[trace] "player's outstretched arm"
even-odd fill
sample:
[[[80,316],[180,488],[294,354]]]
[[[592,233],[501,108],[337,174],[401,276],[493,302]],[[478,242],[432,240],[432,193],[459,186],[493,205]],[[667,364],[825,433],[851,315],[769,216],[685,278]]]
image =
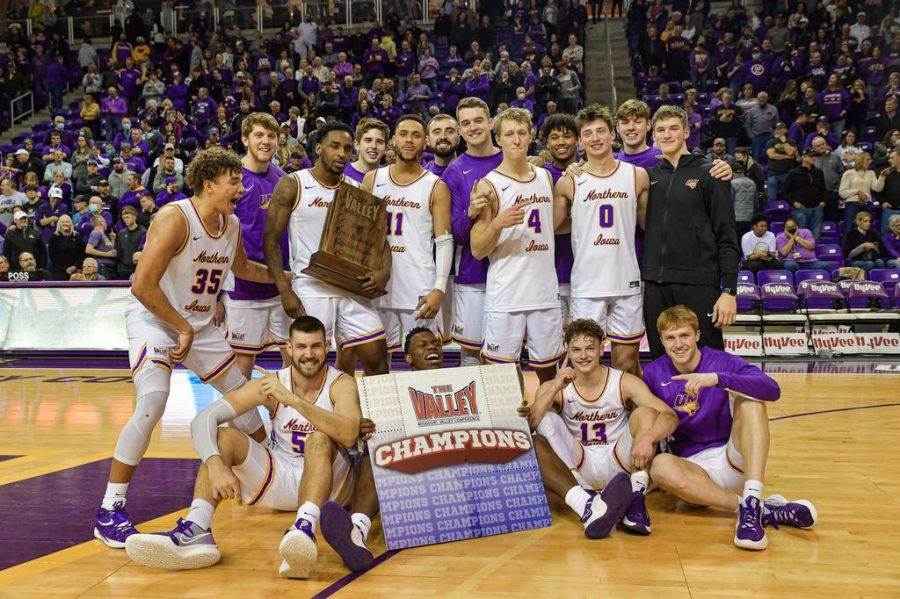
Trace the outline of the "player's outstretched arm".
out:
[[[554,228],[555,234],[559,235],[566,234],[571,232],[571,219],[570,212],[571,206],[574,196],[575,183],[573,178],[568,175],[564,175],[557,182],[554,188],[554,201],[553,206]]]
[[[237,277],[258,283],[273,283],[274,280],[269,271],[267,266],[248,259],[243,244],[239,244],[236,252],[234,265],[232,270]]]
[[[214,458],[221,462],[220,453],[217,442],[218,429],[220,425],[233,420],[240,415],[256,409],[261,405],[265,405],[270,408],[274,408],[274,400],[269,400],[262,390],[262,384],[265,378],[250,381],[209,405],[196,415],[191,424],[191,432],[192,442],[196,451],[204,462]]]
[[[291,175],[286,175],[281,178],[276,185],[269,206],[264,233],[264,240],[263,244],[265,263],[280,295],[285,312],[293,319],[305,315],[305,311],[299,298],[292,289],[290,280],[283,271],[283,258],[280,245],[280,241],[287,227],[290,215],[298,197],[298,184],[296,178]]]
[[[738,356],[726,354],[725,362],[716,365],[718,372],[691,373],[674,376],[672,380],[685,380],[685,390],[689,395],[697,396],[701,388],[710,387],[718,387],[758,401],[775,401],[779,399],[781,390],[777,382],[759,369]]]
[[[310,422],[314,427],[345,448],[353,447],[358,439],[361,414],[357,389],[355,381],[352,377],[345,375],[336,379],[330,388],[330,397],[334,407],[334,412],[323,409],[294,395],[274,376],[268,376],[262,379],[262,392],[270,398],[294,409]]]
[[[170,351],[170,357],[174,363],[179,363],[187,357],[193,338],[193,329],[184,317],[179,314],[159,287],[159,283],[174,256],[188,243],[188,227],[186,218],[177,206],[169,206],[162,209],[157,215],[148,231],[142,259],[138,264],[132,285],[132,293],[154,316],[177,332],[179,336],[177,346]]]
[[[635,167],[636,177],[637,209],[637,222],[641,229],[646,229],[646,219],[650,185],[649,175],[645,169],[641,167]]]
[[[668,405],[652,393],[642,379],[629,373],[624,373],[622,382],[623,392],[623,398],[630,409],[638,407],[647,407],[656,411],[658,415],[654,424],[647,432],[648,438],[653,445],[672,434],[676,429],[679,423],[678,417]]]

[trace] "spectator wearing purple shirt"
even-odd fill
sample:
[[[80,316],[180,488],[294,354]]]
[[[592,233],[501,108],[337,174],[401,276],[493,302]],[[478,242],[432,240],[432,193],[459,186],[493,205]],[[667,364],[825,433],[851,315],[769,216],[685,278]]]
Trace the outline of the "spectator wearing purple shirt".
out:
[[[377,113],[380,120],[386,124],[393,132],[394,126],[403,113],[399,107],[393,105],[393,96],[386,94],[381,97],[381,106]]]
[[[108,228],[106,221],[102,215],[96,214],[91,219],[91,229],[87,237],[85,252],[87,256],[93,257],[97,260],[100,274],[108,280],[115,279],[116,272],[115,263],[115,259],[117,254],[114,244],[114,233],[108,237],[106,232]]]
[[[883,257],[886,259],[886,268],[900,268],[900,213],[895,213],[890,216],[888,223],[889,231],[882,236],[881,241],[883,252]]]
[[[490,89],[490,80],[488,75],[482,72],[480,62],[476,61],[473,65],[470,71],[470,75],[465,84],[466,97],[475,97],[487,102],[489,97]]]
[[[371,47],[364,53],[363,62],[366,68],[366,79],[369,83],[376,78],[380,77],[384,74],[385,68],[389,61],[389,55],[385,50],[381,48],[380,38],[376,37],[371,41]]]
[[[48,201],[41,204],[37,209],[35,216],[35,220],[41,229],[41,238],[44,243],[49,243],[51,237],[56,230],[58,220],[62,216],[68,214],[68,205],[62,202],[62,190],[58,188],[52,188],[49,193]]]
[[[46,76],[44,82],[50,94],[50,104],[51,110],[56,111],[62,108],[63,99],[63,95],[68,83],[68,71],[63,63],[64,57],[59,54],[50,61],[46,68]]]
[[[194,122],[194,126],[198,129],[202,129],[206,127],[208,123],[214,119],[218,106],[217,102],[209,96],[209,92],[207,88],[201,87],[198,92],[198,98],[192,104],[191,112]]]
[[[101,122],[104,138],[108,140],[113,138],[114,134],[120,130],[122,119],[127,113],[127,105],[125,100],[118,95],[118,91],[114,86],[110,86],[107,91],[107,95],[103,100],[101,104]]]
[[[141,176],[136,172],[129,172],[127,178],[128,188],[119,199],[116,210],[119,212],[126,206],[131,206],[136,209],[140,209],[140,197],[148,191],[140,184]]]
[[[432,57],[430,50],[425,49],[422,56],[419,61],[416,71],[421,77],[422,81],[430,87],[433,91],[437,91],[437,77],[440,66],[436,58]]]
[[[129,110],[132,114],[137,112],[137,101],[140,95],[141,88],[138,83],[142,77],[141,72],[134,68],[134,61],[129,57],[125,62],[125,67],[118,72],[116,76],[117,83],[121,91],[122,96],[128,104]]]
[[[776,248],[777,256],[783,263],[784,268],[793,272],[800,270],[816,270],[820,269],[829,270],[828,265],[817,258],[814,250],[816,245],[814,236],[810,230],[805,228],[799,228],[796,221],[792,218],[787,218],[784,231],[776,236]]]
[[[466,95],[465,86],[460,77],[456,69],[450,69],[449,79],[441,84],[441,92],[443,100],[443,111],[450,113],[454,113],[460,100]]]
[[[508,105],[512,108],[522,108],[527,110],[532,113],[534,112],[533,102],[527,97],[525,88],[520,86],[516,90],[516,98]]]
[[[780,505],[768,502],[764,506],[762,496],[769,436],[766,403],[780,399],[781,390],[774,380],[740,357],[708,347],[698,348],[699,326],[696,314],[682,305],[664,310],[655,324],[667,353],[644,368],[643,377],[651,392],[673,408],[680,421],[668,444],[671,454],[657,454],[651,465],[650,476],[659,486],[691,504],[707,506],[730,513],[739,513],[733,542],[739,547],[754,550],[766,549],[767,543],[764,526],[773,523],[809,529],[815,525],[817,516],[813,505],[805,501]]]
[[[828,78],[828,86],[818,95],[818,103],[823,107],[824,115],[827,116],[830,124],[830,129],[833,134],[840,134],[844,129],[845,118],[850,104],[850,97],[847,91],[841,87],[839,77],[835,74],[831,74]]]
[[[30,72],[33,78],[33,83],[35,91],[41,96],[47,92],[48,88],[46,80],[48,67],[51,61],[50,57],[45,52],[43,45],[36,45],[34,48],[35,52],[30,61],[30,69],[19,70],[22,72]]]
[[[872,49],[872,55],[859,61],[857,65],[858,73],[865,80],[867,95],[871,104],[867,108],[873,108],[875,100],[879,90],[884,85],[884,79],[887,68],[887,61],[882,56],[881,47],[876,45]]]
[[[338,53],[338,61],[332,69],[337,77],[341,79],[353,74],[353,63],[348,62],[346,53],[342,51]]]
[[[181,199],[185,199],[187,196],[178,189],[178,181],[176,177],[167,177],[165,180],[165,187],[155,196],[155,203],[158,208],[161,208],[167,204]]]
[[[422,115],[423,119],[427,120],[427,108],[426,104],[431,97],[431,91],[429,87],[423,83],[420,74],[416,73],[412,75],[411,85],[406,90],[406,99],[410,104],[410,109],[418,114]]]
[[[416,56],[412,51],[409,43],[406,39],[401,42],[401,50],[398,54],[396,59],[398,83],[401,90],[405,91],[409,84],[410,78],[416,69]]]

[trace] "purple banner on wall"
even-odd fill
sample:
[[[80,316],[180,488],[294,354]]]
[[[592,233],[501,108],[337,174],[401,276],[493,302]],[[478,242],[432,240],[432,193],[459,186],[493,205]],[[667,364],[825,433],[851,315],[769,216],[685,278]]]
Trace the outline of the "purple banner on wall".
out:
[[[375,422],[377,431],[368,442],[388,550],[482,537],[548,526],[552,523],[527,421],[516,414],[522,398],[515,365],[501,365],[408,372],[358,379],[363,414]]]

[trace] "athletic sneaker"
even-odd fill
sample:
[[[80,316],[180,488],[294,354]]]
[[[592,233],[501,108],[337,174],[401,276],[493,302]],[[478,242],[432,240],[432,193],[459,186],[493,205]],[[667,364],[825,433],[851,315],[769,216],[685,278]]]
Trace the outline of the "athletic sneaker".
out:
[[[101,507],[97,507],[94,533],[94,537],[100,540],[108,546],[112,548],[124,548],[127,538],[138,533],[131,521],[128,513],[124,508],[124,503],[119,507],[118,503],[116,508],[112,510],[107,510]]]
[[[581,521],[585,528],[585,536],[592,539],[600,539],[609,536],[616,524],[621,519],[628,507],[631,499],[632,488],[629,475],[619,472],[599,494],[595,493],[586,506],[582,515]]]
[[[320,525],[323,536],[326,541],[342,559],[346,566],[352,571],[357,572],[364,571],[370,568],[373,561],[372,552],[367,548],[362,531],[352,522],[350,514],[339,503],[332,501],[327,501],[322,508]]]
[[[762,521],[763,526],[773,526],[777,529],[781,525],[805,529],[812,529],[817,524],[817,511],[812,503],[803,499],[790,502],[784,497],[780,495],[772,495],[765,500]]]
[[[205,530],[195,523],[179,518],[175,528],[167,532],[147,534],[135,534],[129,537],[125,545],[126,552],[131,560],[138,564],[150,567],[173,570],[196,569],[212,566],[221,559],[221,555],[210,530]]]
[[[739,547],[750,550],[762,550],[767,548],[767,539],[762,524],[762,506],[759,498],[749,495],[744,502],[739,504],[738,517],[734,539],[734,544]]]
[[[290,578],[308,578],[316,562],[317,556],[316,540],[311,522],[303,518],[299,518],[291,528],[286,531],[279,546],[279,552],[283,560],[279,570],[279,575]]]
[[[645,536],[651,534],[651,530],[650,517],[646,506],[644,493],[637,491],[633,491],[630,503],[621,523],[624,530],[633,534]]]

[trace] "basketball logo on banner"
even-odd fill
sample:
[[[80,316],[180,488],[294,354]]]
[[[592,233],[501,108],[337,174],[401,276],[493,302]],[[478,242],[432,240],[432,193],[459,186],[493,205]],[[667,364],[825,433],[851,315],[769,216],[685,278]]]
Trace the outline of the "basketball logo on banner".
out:
[[[376,432],[368,443],[388,549],[396,549],[550,526],[550,516],[527,422],[516,413],[522,397],[515,365],[442,369],[366,377],[357,380],[364,416],[375,422]]]

